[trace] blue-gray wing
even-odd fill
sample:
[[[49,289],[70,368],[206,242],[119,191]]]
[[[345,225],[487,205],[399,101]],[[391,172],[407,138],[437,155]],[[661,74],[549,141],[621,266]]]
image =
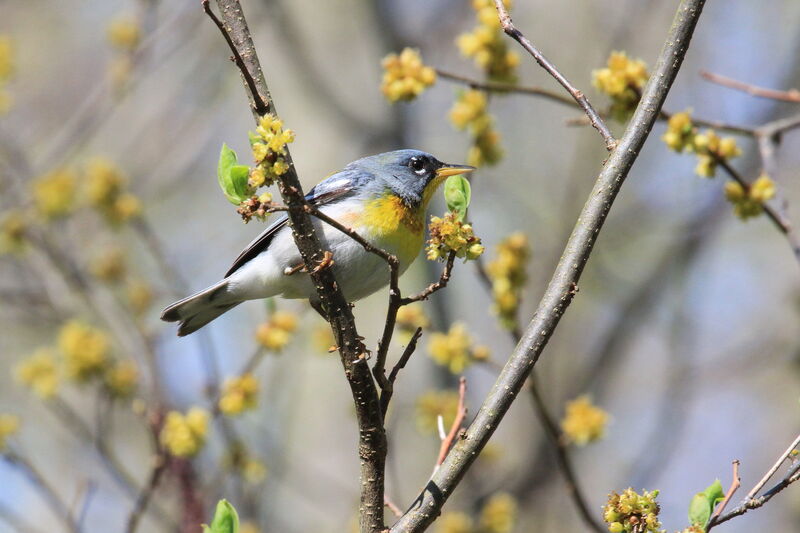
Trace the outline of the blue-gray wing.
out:
[[[332,203],[349,196],[359,184],[356,173],[347,169],[341,172],[332,175],[315,186],[306,194],[305,199],[312,205],[318,206]],[[289,222],[286,214],[281,214],[278,219],[274,222],[249,244],[239,255],[224,276],[228,277],[252,259],[268,248],[275,235]]]

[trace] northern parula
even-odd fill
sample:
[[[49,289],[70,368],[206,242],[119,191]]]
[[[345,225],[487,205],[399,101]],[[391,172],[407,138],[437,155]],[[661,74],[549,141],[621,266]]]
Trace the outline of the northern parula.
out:
[[[430,154],[421,151],[406,149],[369,156],[350,163],[341,171],[330,176],[312,188],[306,196],[307,201],[338,222],[353,229],[372,244],[397,256],[401,275],[418,256],[424,241],[425,211],[436,189],[449,176],[471,172],[475,167],[442,163]],[[179,323],[178,336],[190,334],[244,301],[277,296],[292,299],[310,299],[312,304],[318,304],[317,293],[308,275],[301,271],[303,262],[288,226],[286,216],[282,215],[242,251],[221,281],[166,308],[161,315],[162,320]],[[318,219],[312,219],[322,246],[333,254],[333,272],[347,301],[359,300],[388,285],[389,274],[383,259],[367,251],[352,238]]]

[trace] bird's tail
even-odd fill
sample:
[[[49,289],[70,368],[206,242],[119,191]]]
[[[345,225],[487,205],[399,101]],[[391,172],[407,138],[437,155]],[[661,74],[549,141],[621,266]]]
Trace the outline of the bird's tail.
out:
[[[233,300],[228,290],[229,280],[225,279],[216,284],[170,305],[162,312],[161,319],[170,322],[180,322],[177,335],[184,336],[194,332],[234,307],[239,304],[242,300]]]

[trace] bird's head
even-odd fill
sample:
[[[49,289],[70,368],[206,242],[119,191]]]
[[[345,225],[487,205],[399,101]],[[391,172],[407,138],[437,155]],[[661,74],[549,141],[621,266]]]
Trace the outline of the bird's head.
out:
[[[455,165],[443,163],[430,154],[419,150],[405,149],[375,155],[355,161],[349,166],[365,171],[375,177],[374,186],[387,188],[409,205],[415,207],[426,207],[433,194],[446,178],[453,175],[468,173],[474,171],[475,167],[464,165]]]

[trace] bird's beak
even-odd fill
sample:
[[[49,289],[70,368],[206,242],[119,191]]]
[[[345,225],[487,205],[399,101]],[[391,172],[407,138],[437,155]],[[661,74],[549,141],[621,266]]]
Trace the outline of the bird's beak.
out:
[[[477,169],[473,166],[463,165],[450,165],[446,164],[436,170],[436,178],[443,178],[455,175],[468,173],[472,172]]]

